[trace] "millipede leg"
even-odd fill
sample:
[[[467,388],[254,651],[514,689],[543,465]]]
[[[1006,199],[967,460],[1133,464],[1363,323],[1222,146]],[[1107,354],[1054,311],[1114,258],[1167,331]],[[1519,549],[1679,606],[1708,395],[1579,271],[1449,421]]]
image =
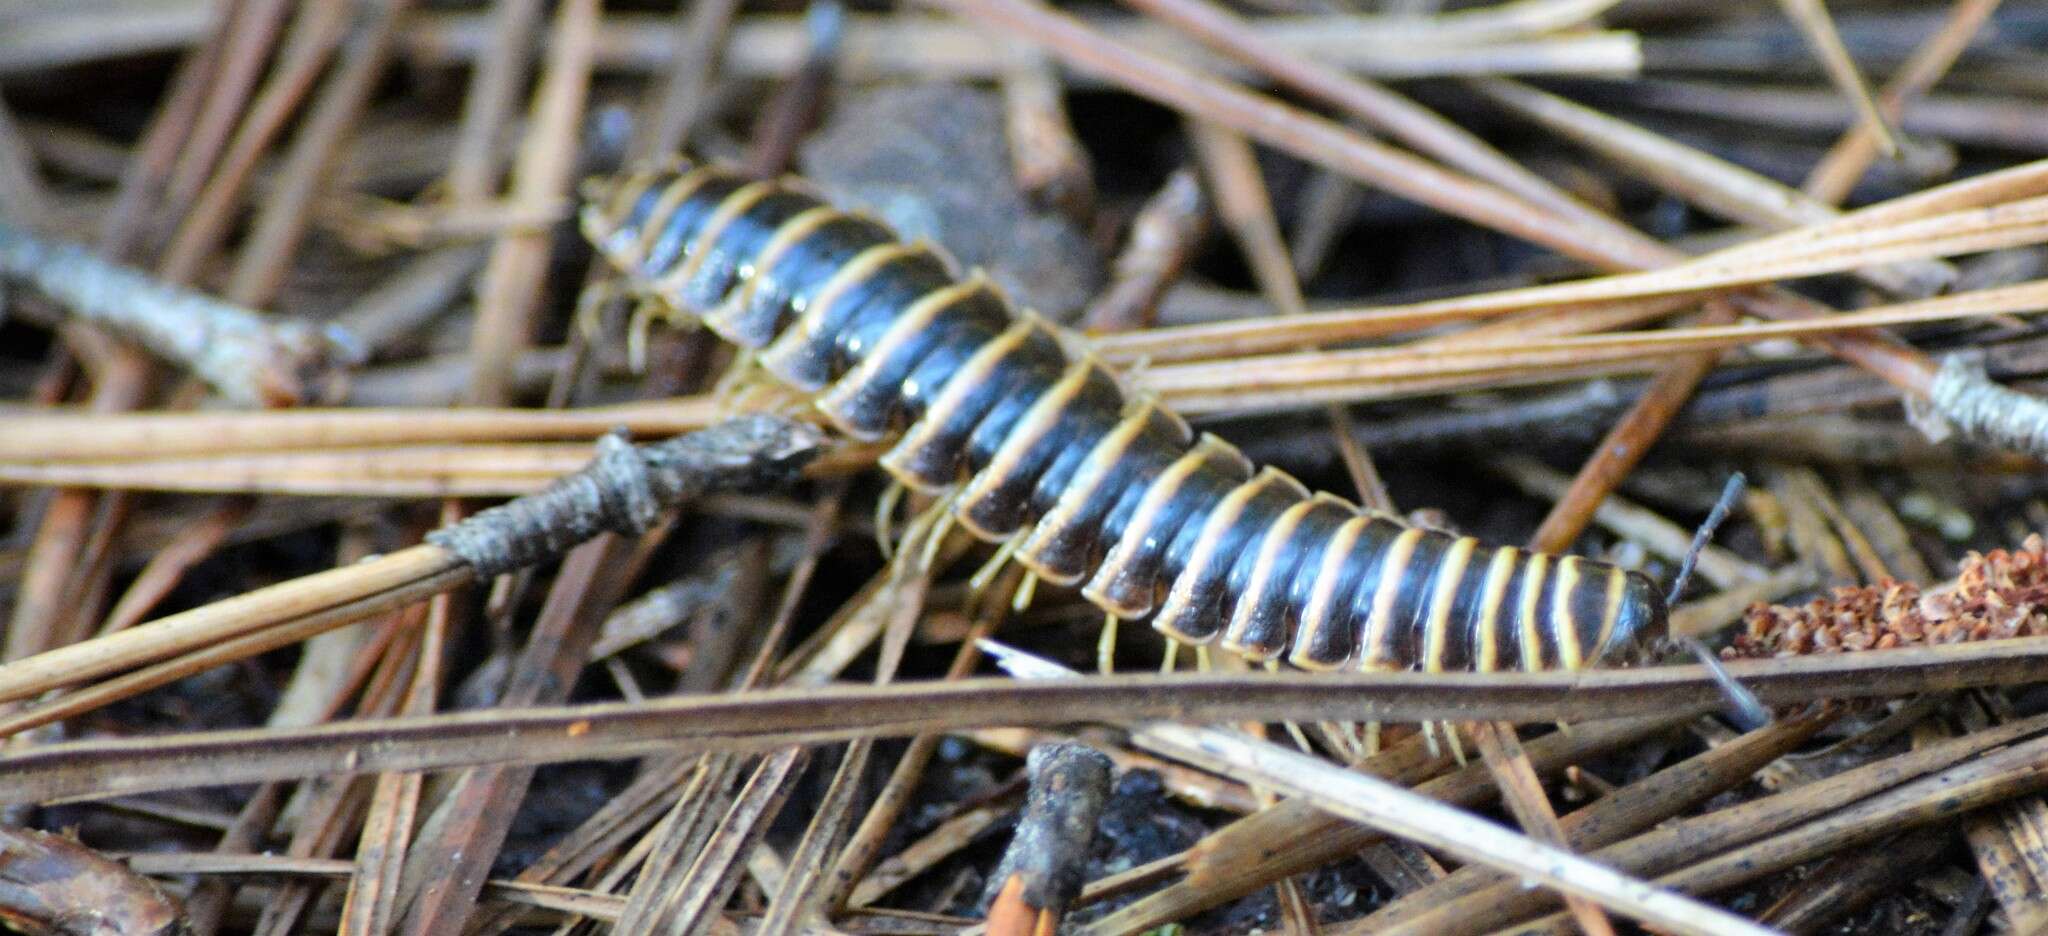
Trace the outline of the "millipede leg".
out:
[[[755,404],[758,399],[771,399],[783,393],[785,388],[760,366],[758,351],[742,348],[736,352],[732,362],[713,387],[712,394],[730,411],[768,410],[774,407]]]
[[[995,553],[968,579],[970,594],[977,595],[984,591],[1006,565],[1013,556],[1021,540],[1021,537],[1013,536],[1001,542]]]
[[[644,374],[646,370],[652,325],[658,319],[670,319],[672,313],[656,299],[645,297],[636,303],[627,329],[627,349],[628,369],[635,374]]]
[[[1313,754],[1314,750],[1306,734],[1298,724],[1291,720],[1286,720],[1281,723],[1303,753]],[[1269,660],[1264,663],[1266,671],[1276,673],[1280,671],[1281,665],[1278,660]]]
[[[1104,675],[1113,674],[1116,643],[1120,620],[1115,614],[1105,614],[1104,622],[1098,636],[1097,647],[1097,660],[1099,672]]]
[[[1032,571],[1027,571],[1011,601],[1013,611],[1021,613],[1029,608],[1034,598],[1039,577],[1037,573]]]
[[[1171,673],[1175,671],[1178,661],[1179,641],[1169,638],[1165,641],[1165,649],[1161,663],[1161,673]]]
[[[1442,726],[1454,759],[1459,766],[1465,766],[1468,761],[1460,736],[1455,725],[1449,722],[1443,722]]]
[[[891,562],[916,561],[920,569],[929,569],[936,563],[939,545],[950,531],[950,522],[953,494],[949,493],[919,513],[907,524],[901,537],[896,540],[896,547]]]
[[[628,293],[619,277],[605,276],[589,282],[578,294],[573,314],[573,320],[578,331],[589,344],[597,344],[604,336],[604,323],[605,311],[610,304],[626,297]]]
[[[952,530],[955,514],[954,510],[958,497],[958,490],[956,487],[935,503],[917,521],[928,529],[922,542],[920,561],[922,567],[929,568],[935,563],[939,547]],[[906,535],[905,542],[906,550],[909,545],[909,539]]]
[[[874,527],[877,544],[884,559],[893,559],[896,543],[893,537],[895,515],[908,488],[893,478],[878,499],[874,516]]]

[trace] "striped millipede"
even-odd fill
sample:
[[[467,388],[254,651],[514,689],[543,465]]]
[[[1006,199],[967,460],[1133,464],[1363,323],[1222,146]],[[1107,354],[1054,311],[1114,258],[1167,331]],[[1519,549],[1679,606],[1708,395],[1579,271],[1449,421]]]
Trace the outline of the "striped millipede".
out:
[[[1642,656],[1666,631],[1665,602],[1647,577],[1602,562],[1536,553],[1409,525],[1308,488],[1278,469],[1256,467],[1225,441],[1192,428],[1156,401],[1133,393],[1075,337],[1010,303],[978,270],[959,276],[951,259],[930,244],[903,241],[875,220],[831,207],[795,180],[760,180],[712,166],[637,169],[585,185],[584,233],[639,292],[757,355],[760,365],[788,386],[813,395],[825,418],[852,437],[871,440],[902,432],[880,463],[914,491],[951,494],[955,521],[986,541],[1013,540],[1015,558],[1048,583],[1071,586],[1117,619],[1149,618],[1157,629],[1190,645],[1212,643],[1256,661],[1280,657],[1304,669],[1572,670]]]

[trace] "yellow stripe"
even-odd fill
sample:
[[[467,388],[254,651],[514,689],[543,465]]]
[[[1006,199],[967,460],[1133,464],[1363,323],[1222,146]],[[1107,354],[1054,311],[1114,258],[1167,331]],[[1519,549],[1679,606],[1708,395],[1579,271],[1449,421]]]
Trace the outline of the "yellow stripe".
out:
[[[1150,425],[1155,414],[1162,414],[1178,426],[1184,440],[1188,431],[1186,425],[1171,413],[1160,409],[1153,399],[1143,399],[1134,403],[1129,414],[1089,452],[1061,495],[1025,538],[1017,553],[1018,559],[1045,579],[1060,585],[1073,585],[1086,574],[1064,574],[1045,568],[1039,554],[1073,522],[1076,515],[1094,496],[1097,489]]]
[[[1316,509],[1333,506],[1349,511],[1356,509],[1352,505],[1331,494],[1319,492],[1283,512],[1266,531],[1256,559],[1226,632],[1223,647],[1237,653],[1246,649],[1238,640],[1249,626],[1253,610],[1272,577],[1281,553],[1307,516]]]
[[[1585,649],[1580,644],[1580,630],[1576,621],[1572,599],[1580,584],[1583,561],[1575,557],[1564,557],[1558,564],[1558,582],[1553,591],[1551,614],[1551,628],[1559,648],[1561,669],[1578,670],[1584,666]]]
[[[1430,672],[1442,672],[1452,609],[1465,570],[1479,541],[1470,537],[1461,537],[1455,541],[1438,564],[1431,600],[1431,612],[1426,622],[1424,633],[1425,646],[1424,659],[1425,669]]]
[[[864,440],[876,439],[883,433],[863,430],[849,423],[845,409],[855,403],[860,390],[888,360],[894,350],[929,327],[942,311],[985,286],[985,280],[978,272],[969,279],[928,293],[914,302],[897,317],[858,365],[838,380],[815,403],[842,431]]]
[[[852,216],[829,205],[819,205],[800,212],[780,224],[753,257],[739,272],[740,286],[728,300],[728,308],[738,311],[745,308],[759,288],[758,274],[772,267],[783,254],[820,228],[837,219]]]
[[[1039,397],[1013,426],[986,466],[971,479],[959,500],[961,524],[985,539],[1014,532],[978,529],[968,507],[994,494],[996,490],[1012,480],[1023,458],[1055,428],[1063,414],[1088,384],[1091,376],[1102,372],[1101,366],[1091,358],[1084,358],[1069,365],[1065,373]]]
[[[583,234],[611,261],[614,254],[612,240],[619,232],[624,220],[624,213],[618,206],[631,204],[634,198],[628,194],[642,192],[657,173],[650,167],[641,167],[628,172],[589,178],[580,184],[580,192],[583,197],[578,213],[578,223]]]
[[[635,202],[662,171],[654,166],[642,166],[619,176],[612,176],[612,184],[603,205],[597,206],[605,222],[615,227],[624,223]]]
[[[1166,598],[1153,622],[1155,628],[1190,643],[1207,642],[1193,637],[1180,625],[1182,620],[1201,610],[1193,606],[1195,582],[1214,560],[1224,532],[1238,522],[1245,508],[1253,498],[1275,484],[1283,484],[1299,491],[1305,498],[1307,491],[1299,482],[1275,468],[1267,467],[1225,496],[1208,516],[1191,552],[1187,565],[1170,587]]]
[[[1327,626],[1344,564],[1362,534],[1375,519],[1370,515],[1353,517],[1340,526],[1325,548],[1309,597],[1300,616],[1290,662],[1302,668],[1329,669],[1335,667],[1315,663],[1308,658],[1306,648],[1312,644],[1323,627]]]
[[[1592,649],[1595,661],[1612,640],[1618,622],[1627,584],[1627,575],[1621,569],[1609,566],[1607,570],[1608,583],[1604,599],[1603,618],[1597,641]]]
[[[649,166],[640,168],[618,177],[610,191],[606,203],[598,207],[599,215],[609,230],[616,230],[624,224],[632,206],[647,189],[663,174],[659,168]]]
[[[1147,487],[1117,543],[1110,549],[1095,575],[1083,589],[1083,596],[1104,610],[1128,619],[1138,617],[1153,609],[1149,596],[1143,605],[1118,606],[1104,591],[1131,560],[1131,554],[1141,549],[1159,513],[1184,485],[1191,475],[1213,459],[1225,458],[1243,474],[1250,474],[1250,463],[1237,449],[1212,434],[1203,433],[1187,454],[1178,459]]]
[[[825,322],[835,304],[848,290],[864,282],[887,264],[922,251],[923,244],[885,243],[863,250],[833,273],[803,305],[797,321],[787,328],[762,352],[761,363],[772,373],[806,390],[815,390],[820,388],[797,383],[796,376],[786,370],[794,356],[807,353],[812,345],[821,341]]]
[[[1513,547],[1499,547],[1490,563],[1481,598],[1481,614],[1479,625],[1475,630],[1475,643],[1479,645],[1474,668],[1479,672],[1495,672],[1498,667],[1499,643],[1499,617],[1506,598],[1506,590],[1513,577],[1520,550]]]
[[[1390,644],[1393,607],[1417,545],[1426,534],[1421,529],[1407,529],[1393,540],[1380,567],[1379,577],[1365,631],[1366,635],[1361,648],[1361,666],[1367,670],[1404,668],[1403,662],[1391,653]]]
[[[637,266],[646,260],[655,242],[659,240],[678,208],[717,174],[708,167],[698,167],[670,182],[644,220],[637,239],[628,252],[622,254],[622,260],[629,265]]]
[[[711,254],[707,247],[715,241],[726,227],[763,199],[777,190],[773,181],[754,181],[741,186],[723,199],[707,218],[706,222],[685,247],[684,260],[671,271],[659,277],[654,284],[662,294],[672,296],[691,281]]]
[[[1516,627],[1520,640],[1523,670],[1542,669],[1542,656],[1539,623],[1536,616],[1537,604],[1551,557],[1541,553],[1530,553],[1518,598]]]
[[[908,486],[930,494],[944,485],[933,487],[914,477],[906,463],[912,453],[931,444],[931,436],[947,422],[964,399],[985,380],[996,365],[1040,327],[1034,318],[1024,317],[976,351],[951,377],[920,419],[911,426],[900,441],[879,460],[882,467]]]

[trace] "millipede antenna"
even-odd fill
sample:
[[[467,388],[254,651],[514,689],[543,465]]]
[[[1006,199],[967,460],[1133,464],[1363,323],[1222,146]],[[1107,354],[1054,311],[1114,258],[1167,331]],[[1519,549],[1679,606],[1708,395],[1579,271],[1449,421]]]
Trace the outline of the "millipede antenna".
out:
[[[1744,731],[1754,730],[1770,723],[1772,719],[1769,711],[1755,694],[1729,674],[1714,651],[1695,636],[1674,636],[1674,642],[1692,655],[1706,668],[1728,704],[1727,715]],[[1666,600],[1667,605],[1675,606],[1696,568],[1699,557],[1746,488],[1746,478],[1740,471],[1729,477],[1717,502],[1697,531],[1674,578]]]
[[[1699,558],[1719,527],[1732,511],[1734,505],[1746,488],[1746,476],[1738,471],[1729,477],[1719,498],[1707,517],[1697,530],[1666,597],[1666,605],[1676,605],[1695,570]]]

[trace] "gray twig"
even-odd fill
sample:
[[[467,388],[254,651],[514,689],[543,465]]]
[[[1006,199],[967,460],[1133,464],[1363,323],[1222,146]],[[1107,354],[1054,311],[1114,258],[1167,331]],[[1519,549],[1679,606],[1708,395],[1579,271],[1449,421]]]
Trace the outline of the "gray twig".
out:
[[[599,439],[597,456],[583,469],[554,481],[546,489],[484,511],[457,524],[428,533],[427,541],[457,556],[484,579],[538,563],[606,531],[635,534],[649,530],[670,507],[685,499],[712,491],[764,487],[792,480],[797,470],[814,454],[824,438],[817,429],[776,416],[750,415],[658,443],[634,447],[621,429]]]
[[[1030,785],[1026,805],[1015,834],[995,873],[991,877],[985,903],[994,901],[1013,877],[1022,878],[1022,901],[1032,909],[1060,913],[1080,893],[1097,821],[1109,797],[1113,764],[1107,756],[1085,744],[1058,741],[1033,748],[1026,759]]]
[[[171,285],[134,269],[114,264],[77,245],[46,241],[20,228],[0,223],[0,277],[26,280],[78,318],[127,337],[153,353],[196,374],[224,396],[241,404],[276,406],[331,400],[340,396],[345,368],[357,362],[356,343],[343,331],[332,326],[275,317]]]
[[[1929,402],[1935,414],[1968,439],[1990,443],[2036,457],[2048,457],[2048,400],[1999,385],[1988,377],[1981,356],[1967,353],[1950,355],[1945,360],[1929,392]]]

